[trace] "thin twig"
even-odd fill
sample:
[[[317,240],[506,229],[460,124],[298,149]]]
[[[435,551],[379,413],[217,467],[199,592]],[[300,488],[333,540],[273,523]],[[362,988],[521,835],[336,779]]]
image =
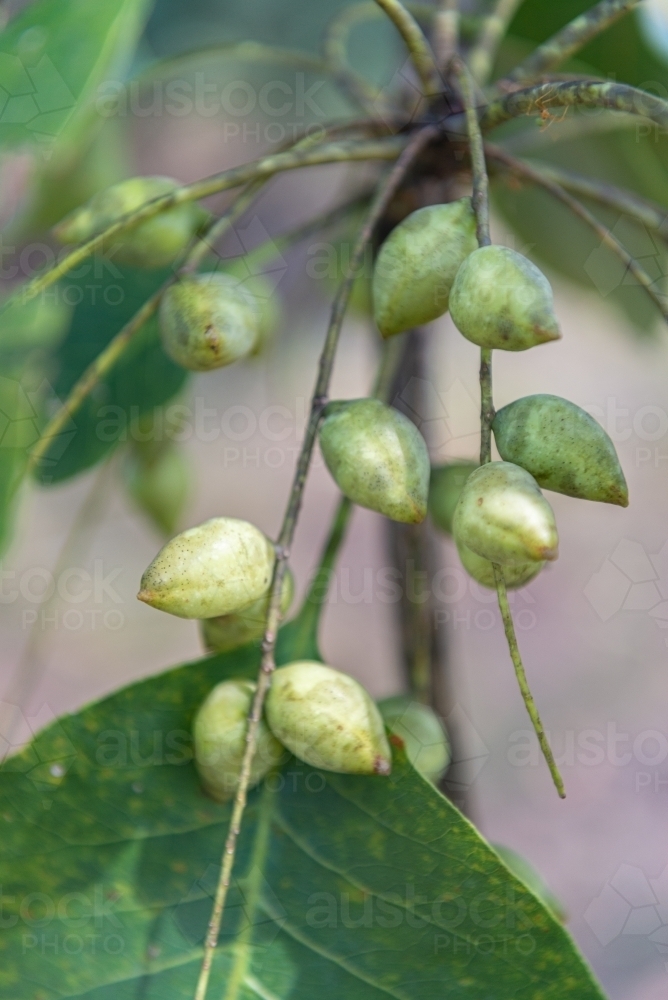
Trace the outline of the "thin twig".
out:
[[[169,194],[149,201],[135,211],[124,216],[102,232],[79,246],[50,269],[19,288],[17,292],[4,302],[0,312],[14,302],[26,303],[59,280],[93,254],[108,246],[113,238],[125,233],[142,223],[175,206],[202,199],[284,171],[329,163],[374,160],[395,160],[406,145],[406,136],[392,136],[383,139],[367,141],[359,140],[328,143],[319,147],[275,153],[256,161],[236,167],[193,184],[184,186]]]
[[[633,192],[602,181],[545,163],[535,161],[528,164],[540,173],[542,177],[551,180],[573,194],[584,197],[626,215],[640,225],[659,234],[663,239],[668,239],[668,209]],[[494,147],[495,151],[500,147]]]
[[[474,101],[473,84],[466,67],[456,64],[454,69],[458,76],[468,126],[473,174],[473,205],[476,215],[479,246],[490,245],[487,167],[481,133]],[[559,795],[564,798],[564,786],[528,685],[517,642],[507,596],[502,566],[493,562],[493,567],[498,601],[509,650],[524,702]],[[481,430],[480,465],[491,462],[491,438],[494,415],[492,384],[492,351],[484,347],[481,351],[480,372]]]
[[[617,239],[611,231],[602,223],[579,201],[551,178],[532,166],[511,156],[499,147],[487,143],[486,148],[490,157],[500,163],[516,176],[522,177],[543,188],[563,203],[575,215],[594,231],[604,245],[620,259],[628,271],[646,292],[660,311],[664,318],[668,323],[668,299],[657,289],[655,281]]]
[[[549,744],[527,680],[518,645],[511,612],[508,601],[505,581],[503,577],[502,567],[493,563],[499,605],[509,650],[522,696],[528,713],[530,717],[542,751],[549,768],[554,784],[561,799],[565,798],[565,788]]]
[[[336,65],[328,60],[320,59],[304,52],[271,46],[255,41],[244,41],[239,43],[219,44],[197,49],[159,60],[151,65],[131,82],[146,83],[171,75],[186,63],[205,60],[209,58],[270,63],[295,69],[323,77],[331,77],[336,85],[356,104],[366,111],[377,99],[376,91],[367,80],[348,66]]]
[[[501,83],[523,81],[537,77],[554,69],[580,50],[590,41],[638,5],[639,0],[604,0],[577,17],[545,42],[536,48],[529,57],[517,66]]]
[[[477,223],[477,237],[479,246],[488,246],[491,242],[489,224],[488,180],[482,136],[478,120],[475,97],[475,85],[469,70],[459,57],[452,61],[452,69],[458,80],[464,105],[470,149],[473,177],[473,190],[472,201]]]
[[[252,762],[256,746],[258,728],[266,695],[275,666],[274,654],[281,614],[280,604],[283,579],[301,505],[306,478],[315,443],[319,423],[326,400],[345,311],[357,271],[375,227],[414,160],[436,133],[436,128],[426,127],[412,137],[379,189],[356,241],[346,275],[340,286],[334,301],[328,330],[319,363],[318,375],[311,403],[310,415],[296,468],[291,491],[276,548],[277,556],[270,594],[268,615],[263,645],[261,666],[246,735],[246,747],[223,856],[219,881],[206,939],[203,959],[194,1000],[205,1000],[212,962],[216,947],[236,852],[236,846],[246,802]]]
[[[491,74],[499,46],[508,29],[513,17],[523,0],[497,0],[495,8],[491,14],[485,19],[478,38],[468,58],[468,63],[473,77],[478,84],[483,85],[487,82]]]
[[[459,8],[459,0],[441,0],[439,7],[434,20],[433,33],[433,46],[437,61],[442,71],[446,72],[451,60],[458,50],[459,46],[460,13]]]
[[[668,128],[668,101],[640,89],[622,83],[586,79],[547,81],[516,91],[493,100],[483,111],[481,118],[481,129],[485,132],[517,117],[545,115],[549,108],[556,107],[567,108],[571,107],[596,108],[628,113],[649,119],[662,129]],[[456,117],[452,116],[447,122],[448,131],[455,127]]]
[[[377,5],[382,8],[395,25],[402,36],[408,50],[415,69],[421,82],[424,96],[430,98],[437,96],[442,90],[442,82],[436,61],[425,35],[412,14],[397,0],[376,0]]]

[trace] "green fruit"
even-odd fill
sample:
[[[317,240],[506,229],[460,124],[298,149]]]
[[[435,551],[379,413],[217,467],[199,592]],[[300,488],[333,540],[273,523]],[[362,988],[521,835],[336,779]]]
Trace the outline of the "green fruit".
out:
[[[210,652],[224,652],[250,642],[260,640],[265,632],[269,601],[269,595],[265,594],[246,608],[234,614],[203,620],[200,625],[202,637],[205,647]],[[294,593],[294,577],[288,568],[283,580],[281,599],[281,614],[285,615],[291,605]]]
[[[428,780],[436,783],[445,772],[450,761],[450,746],[445,729],[440,719],[431,708],[404,696],[396,696],[379,701],[378,706],[384,721],[390,730],[404,741],[406,754],[412,766]]]
[[[547,885],[542,877],[530,863],[523,857],[509,848],[499,844],[492,844],[492,846],[506,866],[552,913],[559,922],[565,923],[567,919],[564,907]]]
[[[159,314],[162,343],[166,352],[176,363],[189,370],[206,371],[228,365],[248,355],[254,350],[260,336],[261,320],[257,303],[234,278],[219,272],[184,277],[169,288],[162,297]]]
[[[429,206],[413,212],[392,231],[381,247],[375,264],[372,286],[375,321],[382,335],[388,337],[436,319],[448,310],[450,291],[461,264],[477,247],[475,215],[468,197],[451,203]]]
[[[375,399],[332,402],[326,407],[319,434],[322,453],[327,467],[344,495],[354,502],[400,522],[420,523],[426,515],[430,468],[428,452],[424,439],[413,423],[395,409]]]
[[[141,452],[135,450],[127,456],[123,469],[124,481],[130,495],[137,505],[165,535],[170,535],[174,530],[185,508],[190,492],[190,467],[184,456],[182,449],[172,443],[167,443],[151,460],[145,460]]]
[[[560,338],[560,333],[554,312],[552,291],[548,280],[536,266],[525,257],[510,248],[494,245],[479,248],[468,256],[457,273],[450,296],[450,310],[453,321],[464,337],[483,348],[520,351]]]
[[[492,424],[498,449],[503,459],[521,466],[531,473],[541,487],[579,498],[628,506],[628,488],[612,441],[600,425],[584,410],[565,399],[553,395],[541,394],[521,398],[498,411]]]
[[[431,517],[435,525],[448,535],[452,535],[452,519],[456,505],[464,485],[472,472],[478,467],[478,463],[471,461],[454,461],[438,466],[432,467],[430,480],[428,506]]]
[[[458,541],[457,548],[462,565],[469,575],[481,585],[492,590],[496,589],[496,582],[492,562],[480,556],[462,543]],[[521,563],[504,564],[502,568],[506,588],[510,590],[519,588],[525,585],[535,578],[545,565],[545,561],[533,561]]]
[[[195,763],[204,787],[208,794],[215,799],[222,802],[233,796],[236,791],[246,744],[247,722],[256,688],[254,683],[244,680],[230,680],[218,684],[209,694],[197,712],[194,723]],[[256,749],[251,766],[250,787],[258,784],[271,768],[277,765],[285,754],[285,750],[272,734],[264,721],[260,720],[258,728]]]
[[[186,247],[200,226],[206,215],[198,205],[188,202],[167,210],[127,231],[110,244],[115,248],[114,260],[122,264],[147,268],[160,268],[170,265]],[[180,187],[177,181],[163,177],[136,177],[121,182],[95,194],[88,203],[73,211],[54,228],[54,235],[63,244],[82,243],[100,233],[127,214],[158,197],[170,194]]]
[[[266,701],[266,716],[271,731],[294,755],[312,766],[340,773],[388,775],[391,769],[391,754],[382,718],[375,704],[361,685],[351,677],[321,663],[313,661],[297,661],[275,671]]]
[[[144,573],[138,598],[151,606],[182,618],[204,619],[234,613],[243,609],[265,594],[272,577],[275,559],[274,546],[261,531],[246,521],[221,517],[209,520],[174,537],[164,546]]]
[[[458,545],[462,544],[489,561],[504,565],[556,559],[558,552],[558,536],[553,512],[532,476],[519,466],[506,462],[491,462],[472,472],[463,488],[453,516],[453,534]]]

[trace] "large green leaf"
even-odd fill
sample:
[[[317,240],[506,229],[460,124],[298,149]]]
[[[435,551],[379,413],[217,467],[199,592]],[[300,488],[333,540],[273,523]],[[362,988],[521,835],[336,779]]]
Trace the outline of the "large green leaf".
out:
[[[170,399],[184,384],[186,372],[170,360],[161,348],[157,322],[154,317],[135,336],[121,357],[76,413],[70,423],[54,441],[39,468],[39,478],[44,483],[58,482],[92,466],[120,443],[127,440],[133,420]],[[55,394],[61,400],[65,398],[80,375],[139,308],[164,281],[170,271],[147,271],[126,267],[120,268],[108,261],[97,258],[82,268],[82,275],[61,285],[58,292],[66,302],[77,303],[69,331],[55,358],[58,374],[53,386]]]
[[[21,146],[32,142],[50,143],[66,128],[71,137],[77,132],[90,111],[90,103],[106,74],[117,77],[132,56],[134,43],[152,4],[147,0],[38,0],[13,19],[0,37],[0,147]]]
[[[398,747],[391,778],[353,777],[318,772],[291,758],[263,789],[252,792],[240,837],[239,854],[209,991],[209,997],[311,1000],[317,996],[351,1000],[440,1000],[445,996],[462,1000],[599,1000],[603,996],[563,928],[449,802],[412,770]],[[127,688],[51,725],[21,754],[7,760],[0,772],[0,879],[2,886],[0,997],[10,1000],[191,1000],[230,810],[202,795],[191,759],[189,734],[195,709],[215,682],[230,676],[254,677],[259,665],[258,647],[244,647],[231,653],[198,661]]]

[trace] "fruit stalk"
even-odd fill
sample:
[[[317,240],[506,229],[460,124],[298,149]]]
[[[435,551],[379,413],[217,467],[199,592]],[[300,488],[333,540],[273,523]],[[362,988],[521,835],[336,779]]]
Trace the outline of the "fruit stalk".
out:
[[[520,690],[530,717],[543,754],[549,768],[554,784],[561,799],[565,798],[565,790],[563,782],[550,747],[527,680],[518,645],[511,612],[508,601],[506,586],[502,569],[498,564],[493,564],[496,583],[498,601],[510,654],[512,660]]]
[[[478,238],[481,246],[491,244],[489,222],[488,178],[480,124],[474,102],[474,86],[470,74],[461,61],[457,61],[454,67],[459,83],[465,111],[470,145],[473,176],[473,204],[478,224]],[[518,645],[508,600],[503,570],[499,564],[492,563],[498,602],[510,655],[524,702],[559,796],[565,797],[564,786],[546,736],[543,725],[528,684]],[[491,461],[491,427],[494,416],[492,389],[492,350],[483,348],[481,352],[480,377],[481,403],[481,441],[480,464],[485,465]]]
[[[390,201],[415,159],[436,133],[436,128],[429,126],[415,133],[378,189],[356,241],[347,272],[334,299],[329,326],[320,358],[318,375],[311,402],[310,414],[294,477],[291,491],[276,548],[277,556],[271,589],[267,623],[263,642],[261,664],[246,735],[246,747],[222,860],[219,880],[206,938],[202,963],[193,1000],[205,1000],[212,963],[217,943],[236,853],[237,841],[245,808],[252,764],[264,702],[275,666],[274,654],[280,620],[280,603],[283,579],[301,505],[303,492],[323,408],[326,402],[340,333],[349,296],[367,245],[378,222],[386,210]]]

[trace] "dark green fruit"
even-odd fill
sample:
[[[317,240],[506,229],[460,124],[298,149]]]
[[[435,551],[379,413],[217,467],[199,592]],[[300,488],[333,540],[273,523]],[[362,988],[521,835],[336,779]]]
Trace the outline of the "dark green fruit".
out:
[[[479,248],[468,256],[457,273],[450,296],[450,313],[455,324],[464,337],[483,348],[521,351],[559,338],[560,334],[554,311],[552,290],[547,279],[537,267],[525,257],[510,248],[494,245]]]
[[[241,611],[220,617],[203,620],[200,625],[203,642],[209,652],[224,652],[250,642],[260,640],[265,632],[269,601],[269,594],[266,594]],[[281,612],[284,616],[291,605],[294,593],[294,577],[288,568],[283,580],[281,599]]]
[[[267,722],[275,737],[299,758],[312,766],[339,773],[388,775],[391,769],[391,754],[382,718],[375,704],[361,685],[351,677],[317,661],[296,661],[274,672],[266,702]]]
[[[246,521],[223,517],[209,520],[176,536],[164,546],[144,573],[138,598],[151,606],[180,617],[198,619],[211,618],[234,613],[243,609],[267,593],[274,569],[275,551],[273,544],[260,530]]]
[[[251,707],[256,685],[248,680],[229,680],[218,684],[210,693],[196,714],[194,728],[195,763],[203,785],[209,795],[222,803],[232,797],[236,792],[246,744],[247,722]],[[278,764],[285,755],[285,750],[269,730],[263,719],[259,721],[256,749],[251,766],[250,787],[257,785],[271,768]]]
[[[376,511],[396,521],[419,524],[426,515],[430,468],[427,449],[424,439],[413,423],[395,409],[375,399],[332,402],[326,407],[319,434],[321,448],[327,467],[344,495],[359,505]]]
[[[434,320],[447,311],[452,284],[462,262],[477,246],[475,217],[469,197],[451,203],[429,206],[413,212],[392,231],[380,248],[374,270],[372,288],[375,321],[382,335],[387,337]]]
[[[163,534],[168,535],[173,533],[185,509],[190,493],[191,470],[181,448],[172,443],[167,443],[150,459],[145,459],[140,451],[135,450],[127,456],[123,468],[124,481],[130,495],[139,508],[147,515]]]
[[[428,706],[415,701],[405,696],[396,696],[379,701],[378,707],[385,722],[389,729],[404,741],[406,754],[412,765],[428,780],[436,783],[445,772],[450,761],[450,746],[444,726],[434,711]]]
[[[556,559],[558,552],[558,536],[553,512],[532,476],[525,470],[514,464],[506,462],[491,462],[472,472],[463,489],[456,507],[453,519],[453,534],[458,545],[462,544],[487,560],[501,564],[515,564]]]
[[[166,352],[176,363],[189,370],[206,371],[228,365],[248,355],[255,349],[261,334],[261,317],[258,304],[234,278],[219,272],[184,277],[169,288],[162,297],[159,314],[162,343]]]
[[[628,489],[613,443],[602,427],[584,410],[565,399],[554,395],[542,394],[520,398],[497,412],[492,426],[498,450],[503,459],[521,466],[531,473],[541,487],[579,498],[615,504],[624,507],[628,506]]]
[[[478,467],[478,463],[471,461],[452,461],[439,466],[433,466],[431,470],[428,505],[430,515],[435,525],[448,535],[452,535],[452,517],[461,492],[470,474]]]
[[[165,211],[125,232],[109,245],[114,248],[114,260],[132,266],[148,268],[160,268],[170,265],[186,247],[207,216],[198,205],[188,202]],[[95,194],[88,203],[73,211],[54,228],[54,235],[63,244],[82,243],[102,232],[125,215],[139,208],[148,201],[172,193],[180,187],[177,181],[163,177],[136,177],[121,182]]]

